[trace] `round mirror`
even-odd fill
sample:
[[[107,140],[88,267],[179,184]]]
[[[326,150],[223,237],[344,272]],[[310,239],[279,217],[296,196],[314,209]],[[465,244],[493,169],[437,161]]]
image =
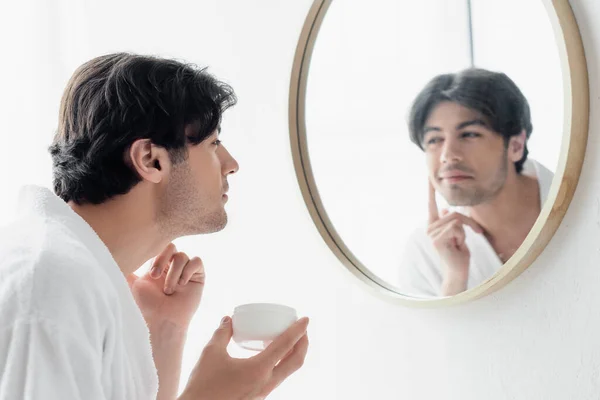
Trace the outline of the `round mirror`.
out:
[[[307,206],[322,236],[344,265],[367,285],[389,298],[415,305],[443,305],[478,298],[502,286],[531,264],[552,236],[563,217],[578,180],[587,139],[588,100],[586,63],[577,26],[567,1],[515,0],[428,0],[417,2],[316,0],[309,13],[297,49],[290,90],[290,133],[297,175]]]

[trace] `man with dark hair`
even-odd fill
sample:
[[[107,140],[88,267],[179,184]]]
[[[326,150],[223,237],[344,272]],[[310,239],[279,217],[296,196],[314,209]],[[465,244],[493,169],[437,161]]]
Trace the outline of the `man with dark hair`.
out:
[[[0,231],[0,399],[174,399],[177,393],[186,331],[201,299],[205,278],[202,260],[178,251],[171,241],[179,237],[219,231],[226,226],[227,178],[238,170],[238,165],[219,140],[222,113],[237,102],[232,88],[192,65],[160,58],[121,53],[98,57],[82,65],[71,78],[61,101],[58,131],[50,148],[54,171],[54,193],[41,187],[25,187],[15,221]],[[302,365],[308,346],[306,318],[300,319],[257,356],[241,360],[229,358],[226,349],[232,335],[231,318],[225,317],[201,356],[180,399],[262,399]],[[149,273],[139,277],[133,272],[155,256]]]
[[[412,296],[450,296],[479,285],[491,277],[517,250],[534,224],[547,197],[554,174],[537,162],[528,158],[527,141],[531,134],[532,127],[528,102],[513,81],[504,74],[480,69],[468,69],[459,73],[439,75],[429,82],[416,98],[411,108],[409,119],[410,139],[425,152],[429,179],[429,223],[427,228],[416,230],[408,244],[402,265],[399,286]],[[436,200],[436,191],[440,193],[454,210],[443,210],[440,216]]]

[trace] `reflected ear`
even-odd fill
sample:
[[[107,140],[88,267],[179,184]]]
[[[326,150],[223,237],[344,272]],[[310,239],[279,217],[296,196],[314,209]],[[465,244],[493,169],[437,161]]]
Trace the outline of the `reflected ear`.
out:
[[[524,154],[526,142],[527,139],[525,130],[522,130],[521,133],[510,138],[508,145],[508,152],[510,160],[514,162],[521,160]]]
[[[165,177],[170,166],[170,160],[167,150],[151,143],[150,139],[138,139],[130,147],[128,154],[130,164],[133,169],[142,180],[148,181],[154,183],[160,183]]]

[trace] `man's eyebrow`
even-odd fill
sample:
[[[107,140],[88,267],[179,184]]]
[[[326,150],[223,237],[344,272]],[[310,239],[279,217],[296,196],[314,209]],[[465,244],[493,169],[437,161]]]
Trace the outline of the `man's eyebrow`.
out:
[[[424,135],[431,131],[440,131],[442,130],[438,127],[434,127],[426,126],[423,131],[423,135]]]
[[[462,129],[468,126],[474,125],[486,127],[486,128],[490,126],[483,120],[481,119],[476,119],[474,120],[466,121],[459,124],[456,128],[458,130]]]

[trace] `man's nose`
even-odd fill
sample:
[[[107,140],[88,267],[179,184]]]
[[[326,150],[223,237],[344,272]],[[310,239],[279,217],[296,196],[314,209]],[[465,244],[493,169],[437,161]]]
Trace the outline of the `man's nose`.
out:
[[[449,138],[444,141],[441,154],[440,155],[440,161],[445,164],[450,164],[462,161],[462,153],[460,147],[460,145],[457,140],[452,138]]]
[[[223,147],[221,149],[223,152],[223,171],[224,175],[227,175],[232,174],[238,172],[239,168],[239,165],[236,159]]]

